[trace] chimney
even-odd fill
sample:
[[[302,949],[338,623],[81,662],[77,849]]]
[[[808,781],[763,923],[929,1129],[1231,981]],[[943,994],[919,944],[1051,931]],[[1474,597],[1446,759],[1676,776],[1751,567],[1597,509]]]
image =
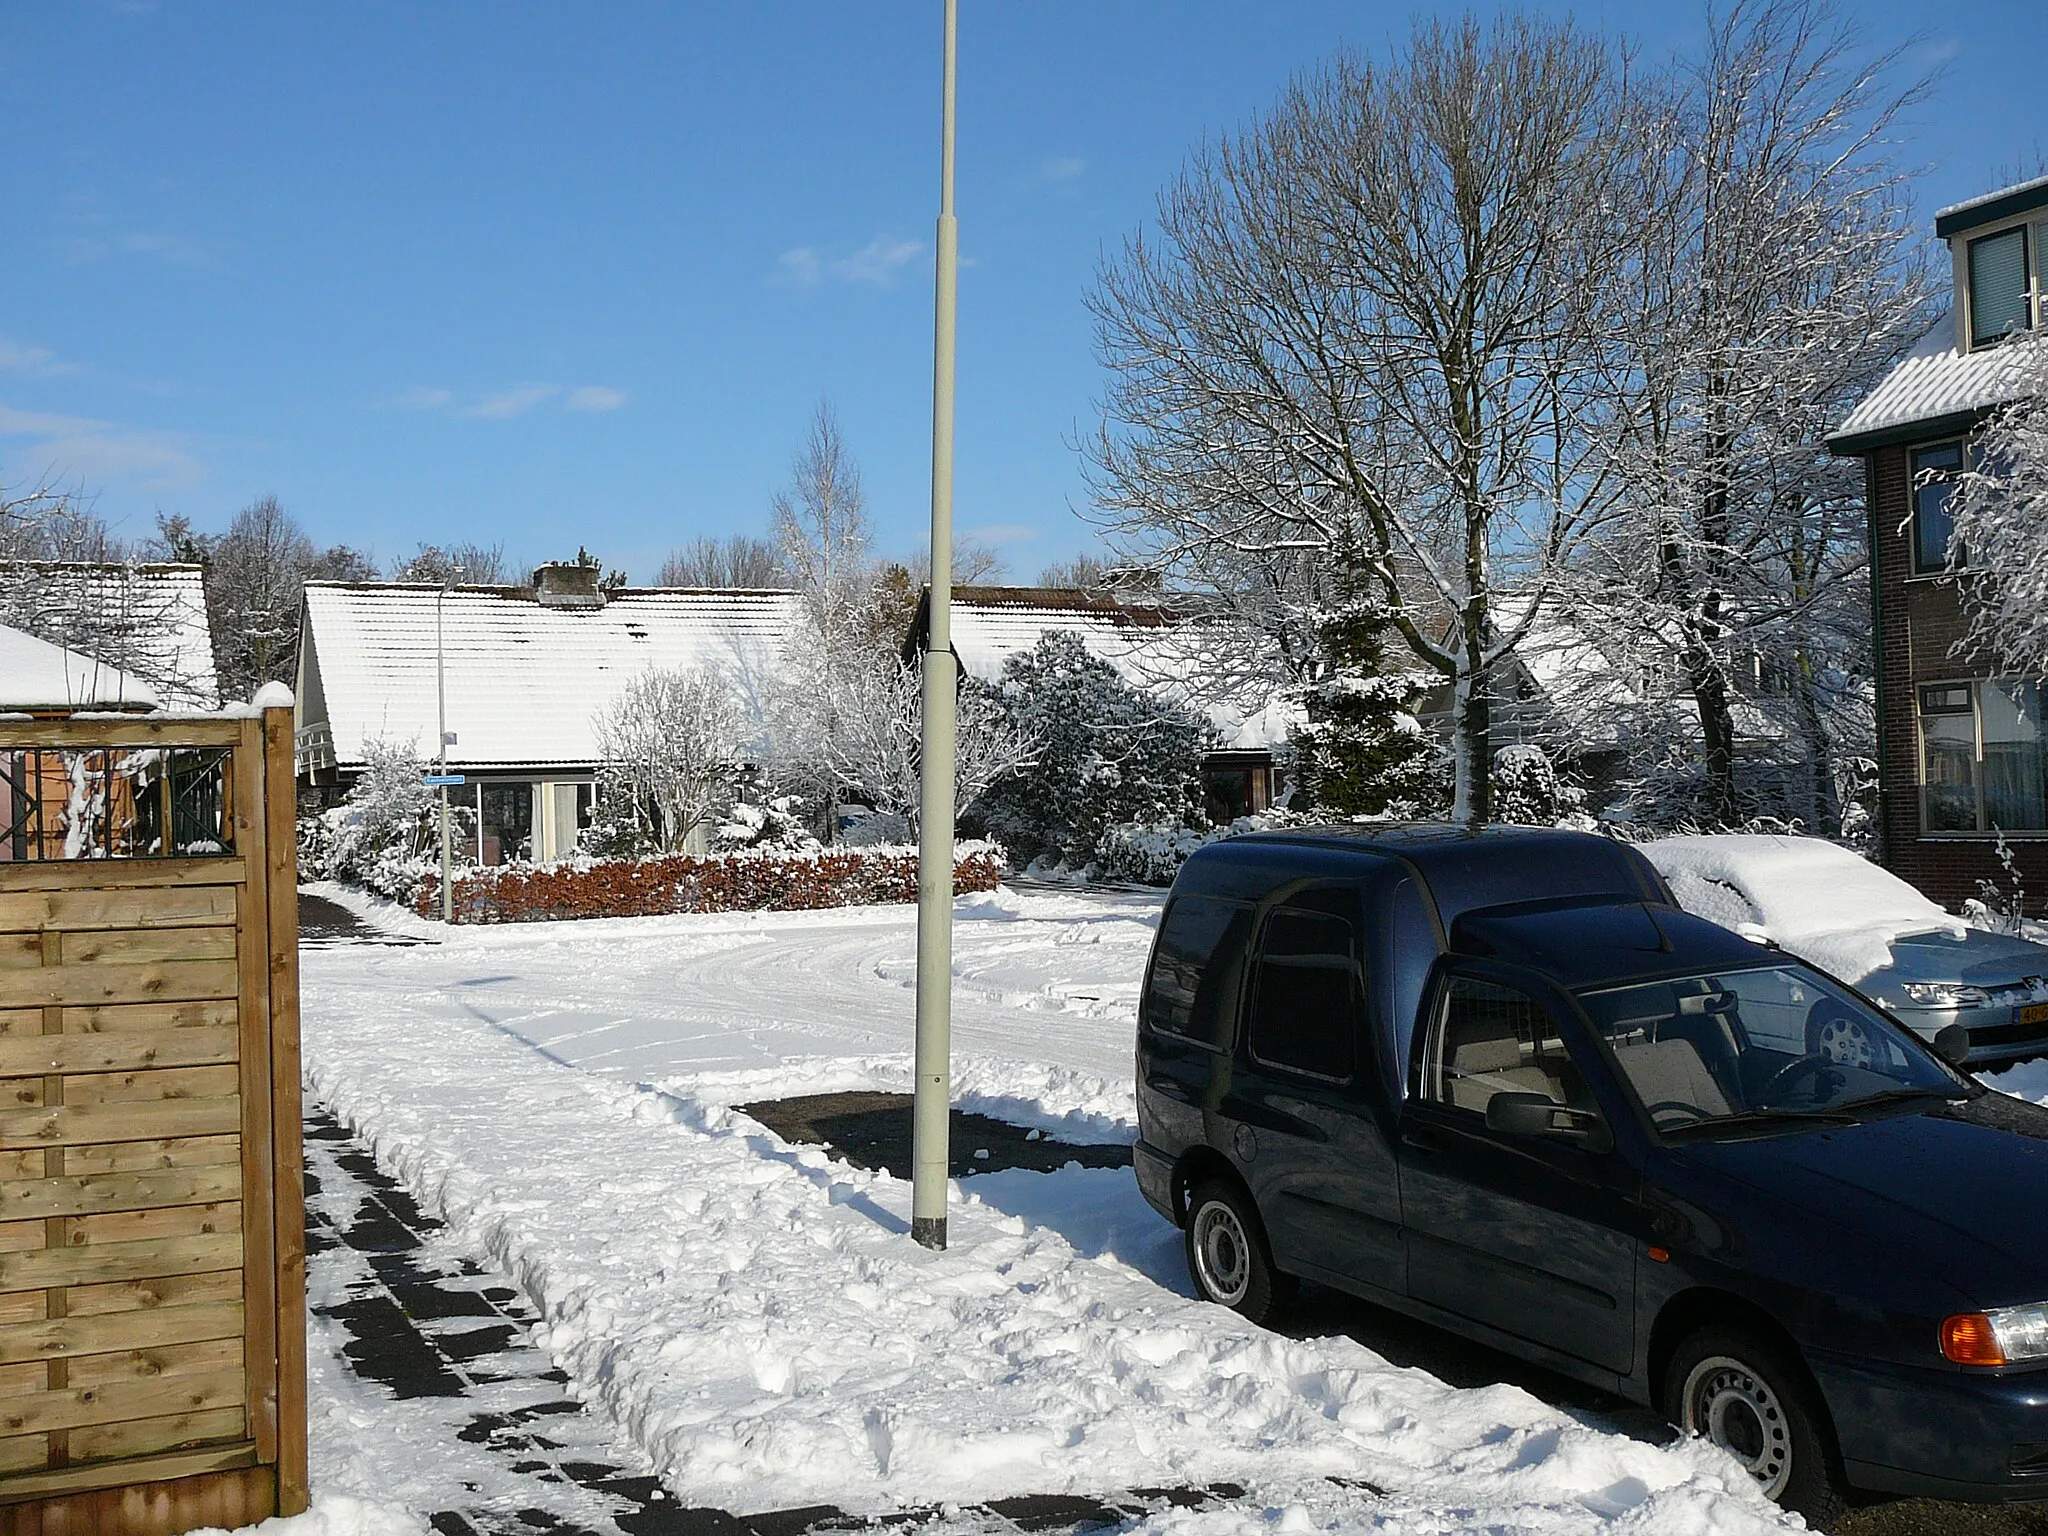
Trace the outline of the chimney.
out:
[[[537,601],[542,607],[572,610],[595,610],[604,607],[606,596],[599,584],[601,566],[577,562],[551,562],[540,565],[532,572],[532,583]]]

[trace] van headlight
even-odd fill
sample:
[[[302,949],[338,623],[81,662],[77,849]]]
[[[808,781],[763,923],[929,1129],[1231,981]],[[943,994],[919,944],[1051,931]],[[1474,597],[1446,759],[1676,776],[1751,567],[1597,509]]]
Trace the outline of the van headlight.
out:
[[[2048,1358],[2048,1302],[1953,1316],[1944,1320],[1940,1333],[1943,1355],[1957,1363],[1989,1367]]]
[[[1944,982],[1907,982],[1902,984],[1902,990],[1914,1003],[1927,1007],[1956,1008],[1984,1006],[1990,1002],[1989,993],[1983,988],[1967,984]]]

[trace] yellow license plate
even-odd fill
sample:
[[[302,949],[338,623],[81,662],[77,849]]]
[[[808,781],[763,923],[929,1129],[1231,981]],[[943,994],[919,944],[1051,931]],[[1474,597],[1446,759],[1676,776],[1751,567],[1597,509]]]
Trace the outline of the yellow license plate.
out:
[[[2017,1010],[2016,1021],[2023,1025],[2048,1024],[2048,1003],[2036,1003],[2021,1006]]]

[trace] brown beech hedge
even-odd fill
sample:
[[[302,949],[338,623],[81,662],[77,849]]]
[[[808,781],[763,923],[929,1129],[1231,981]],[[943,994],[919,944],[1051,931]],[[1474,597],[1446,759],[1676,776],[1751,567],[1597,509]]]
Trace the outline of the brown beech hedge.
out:
[[[755,910],[811,910],[853,905],[914,902],[917,898],[918,856],[912,848],[849,848],[807,853],[740,852],[702,856],[680,855],[548,865],[508,865],[458,871],[453,881],[455,920],[460,923],[492,923]],[[995,889],[1003,872],[1005,852],[994,844],[966,844],[959,850],[954,883],[955,894]],[[425,917],[440,913],[439,876],[428,875],[413,893],[412,907]]]

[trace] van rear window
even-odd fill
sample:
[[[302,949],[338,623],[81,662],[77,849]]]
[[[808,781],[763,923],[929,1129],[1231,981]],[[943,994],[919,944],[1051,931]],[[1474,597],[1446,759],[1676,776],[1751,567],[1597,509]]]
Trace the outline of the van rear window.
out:
[[[1183,896],[1171,902],[1162,919],[1145,998],[1144,1018],[1151,1029],[1185,1038],[1213,1049],[1227,1051],[1232,1045],[1240,978],[1251,926],[1252,908],[1247,904],[1205,896]]]

